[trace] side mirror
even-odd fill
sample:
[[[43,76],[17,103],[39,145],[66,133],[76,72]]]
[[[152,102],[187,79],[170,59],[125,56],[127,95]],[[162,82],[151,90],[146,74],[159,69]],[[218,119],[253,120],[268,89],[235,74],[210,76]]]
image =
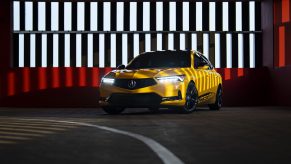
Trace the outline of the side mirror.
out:
[[[209,65],[205,65],[203,66],[199,66],[198,69],[207,70],[210,68]]]
[[[120,65],[116,68],[119,69],[125,69],[125,65]]]

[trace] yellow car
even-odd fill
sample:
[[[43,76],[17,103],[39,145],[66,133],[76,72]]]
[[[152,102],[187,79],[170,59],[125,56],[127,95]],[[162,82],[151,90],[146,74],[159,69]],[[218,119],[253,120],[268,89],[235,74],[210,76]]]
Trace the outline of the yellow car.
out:
[[[114,70],[104,76],[101,81],[100,88],[100,96],[99,103],[106,113],[113,114],[120,114],[125,108],[134,107],[146,107],[153,111],[157,111],[161,107],[166,107],[168,108],[175,107],[179,110],[185,113],[190,113],[196,110],[196,105],[209,105],[211,110],[220,110],[222,103],[222,78],[215,70],[207,58],[197,51],[168,50],[166,51],[146,52],[139,55],[130,62],[127,66],[123,65],[118,66],[117,70]]]

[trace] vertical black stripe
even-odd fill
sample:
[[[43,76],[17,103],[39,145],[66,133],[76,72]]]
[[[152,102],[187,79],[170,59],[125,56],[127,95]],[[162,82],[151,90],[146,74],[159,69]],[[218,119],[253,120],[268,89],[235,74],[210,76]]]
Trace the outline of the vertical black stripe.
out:
[[[91,21],[90,23],[91,18],[90,20],[91,15],[90,10],[90,3],[92,2],[85,2],[85,31],[90,31]]]
[[[156,51],[157,49],[157,33],[152,33],[151,36],[151,51]]]
[[[64,52],[64,34],[59,34],[59,61],[58,59],[59,63],[58,62],[59,66],[59,67],[63,67],[64,65],[64,55],[65,57]]]
[[[19,34],[15,34],[14,32],[13,37],[13,65],[14,67],[18,67],[19,65],[18,66],[19,58]]]
[[[110,47],[110,43],[111,37],[110,39],[110,34],[106,33],[104,36],[105,40],[104,42],[105,44],[105,48],[104,46],[105,50],[105,67],[110,67],[111,56],[110,49],[111,51]]]
[[[220,44],[221,54],[220,58],[221,62],[220,62],[221,64],[221,68],[225,68],[226,66],[226,34],[221,34],[220,37]]]
[[[51,2],[46,2],[46,30],[49,31],[51,30]]]
[[[169,31],[169,2],[163,2],[163,30],[165,31]]]
[[[118,33],[117,35],[116,33],[116,62],[117,66],[122,64],[122,34]]]
[[[130,22],[129,23],[130,17],[130,15],[129,17],[130,13],[129,2],[124,2],[124,29],[125,31],[129,31],[129,24]]]
[[[189,5],[189,30],[191,31],[195,31],[196,29],[196,2],[190,2]]]
[[[182,31],[183,22],[183,18],[182,11],[183,13],[182,6],[182,2],[176,2],[176,30],[178,31]]]
[[[261,8],[260,3],[262,2],[255,2],[255,30],[257,31],[261,30]]]
[[[163,50],[167,50],[168,48],[168,34],[166,33],[162,33],[162,48]]]
[[[244,36],[243,35],[244,49],[244,54],[243,52],[244,56],[244,68],[249,68],[249,64],[251,63],[249,63],[250,57],[250,51],[249,47],[250,49],[249,42],[249,34],[243,34]]]
[[[30,67],[30,35],[32,34],[24,34],[24,66],[26,67]]]
[[[249,2],[242,2],[242,30],[245,31],[249,31]]]
[[[133,42],[134,44],[133,39],[133,34],[128,34],[128,62],[130,62],[133,58]]]
[[[185,48],[189,50],[191,50],[191,33],[185,33]]]
[[[104,3],[103,2],[99,2],[98,5],[98,29],[99,31],[103,31],[103,9]]]
[[[53,34],[47,34],[47,65],[48,67],[52,66],[53,60]]]
[[[112,2],[111,5],[111,29],[112,31],[116,31],[116,24],[117,20],[116,15],[117,14],[116,11],[116,5],[117,3],[116,2]]]
[[[215,12],[216,10],[215,14],[216,24],[216,29],[214,30],[218,31],[222,31],[222,2],[216,2],[216,8]]]
[[[70,37],[70,66],[76,66],[76,34],[71,34]]]
[[[215,62],[215,34],[214,33],[210,33],[209,36],[209,59],[212,64],[216,63]]]
[[[82,66],[86,67],[88,62],[88,34],[82,34],[82,51],[81,55],[82,61]]]
[[[41,53],[42,47],[42,35],[40,34],[36,34],[36,45],[35,43],[36,47],[35,45],[36,49],[36,55],[35,53],[36,57],[35,55],[36,62],[35,60],[36,64],[36,67],[40,67],[41,66],[41,62],[42,56],[41,58],[42,52]]]
[[[143,33],[139,35],[139,49],[140,53],[145,52],[145,34]]]
[[[238,66],[238,34],[232,34],[232,68],[237,68]]]
[[[20,4],[20,31],[26,30],[25,29],[25,2],[21,1]]]
[[[174,35],[173,42],[174,40],[174,49],[179,50],[180,48],[180,33],[176,33],[172,34]]]
[[[234,2],[229,2],[229,31],[235,31],[236,29],[236,3]]]
[[[38,2],[33,2],[33,30],[36,31],[38,30]]]
[[[201,52],[203,52],[203,36],[202,32],[198,32],[197,35],[197,50]]]
[[[99,34],[93,34],[93,66],[95,67],[96,65],[96,68],[99,64],[98,60],[99,62]]]
[[[202,19],[202,30],[207,31],[209,30],[209,2],[202,2],[202,16],[203,14]]]
[[[72,31],[77,31],[77,2],[72,2],[72,14],[71,12],[72,16]]]
[[[138,31],[142,31],[143,29],[143,3],[139,1],[138,3],[137,1],[137,29]]]
[[[59,30],[62,31],[64,30],[64,2],[59,2]]]
[[[156,2],[150,2],[150,30],[152,31],[156,31]]]

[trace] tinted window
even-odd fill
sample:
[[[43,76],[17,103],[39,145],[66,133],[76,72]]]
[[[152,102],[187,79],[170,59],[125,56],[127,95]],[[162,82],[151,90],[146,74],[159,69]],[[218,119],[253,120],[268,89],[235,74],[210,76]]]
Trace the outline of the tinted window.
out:
[[[190,52],[188,51],[164,51],[160,52],[152,52],[144,53],[140,55],[131,61],[126,68],[128,69],[132,69],[151,68],[172,68],[185,67],[189,67],[191,66],[190,57]]]

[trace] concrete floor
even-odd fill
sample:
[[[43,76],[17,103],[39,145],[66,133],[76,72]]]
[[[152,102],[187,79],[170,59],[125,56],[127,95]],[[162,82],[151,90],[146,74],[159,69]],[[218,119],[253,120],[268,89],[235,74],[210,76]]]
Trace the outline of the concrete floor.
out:
[[[163,110],[156,114],[150,112],[146,109],[130,109],[121,115],[113,116],[104,114],[100,109],[22,109],[0,108],[0,155],[1,159],[0,163],[6,164],[19,163],[39,164],[54,163],[80,163],[84,164],[89,163],[143,163],[147,164],[164,163],[157,154],[142,142],[134,138],[128,136],[97,128],[73,124],[57,122],[58,121],[71,121],[109,127],[145,136],[157,142],[165,147],[184,163],[232,163],[240,163],[244,164],[249,163],[263,163],[261,164],[274,163],[278,164],[291,162],[291,108],[275,107],[244,107],[242,108],[224,108],[220,111],[210,111],[202,108],[192,114],[184,115],[172,110]],[[54,122],[47,120],[56,120]]]

